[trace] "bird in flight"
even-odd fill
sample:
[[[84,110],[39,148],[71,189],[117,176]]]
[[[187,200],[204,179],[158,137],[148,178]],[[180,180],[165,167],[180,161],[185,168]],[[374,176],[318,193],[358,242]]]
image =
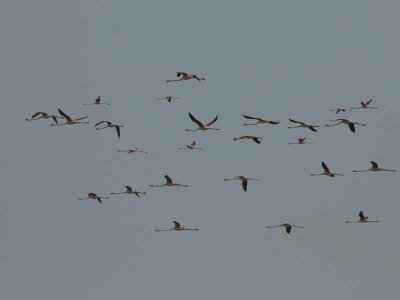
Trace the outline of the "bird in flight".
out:
[[[364,216],[363,211],[360,211],[359,214],[359,220],[357,221],[344,221],[347,223],[359,223],[376,222],[380,222],[377,220],[368,220],[368,216]]]
[[[364,170],[354,170],[351,172],[364,172],[375,171],[373,172],[382,171],[386,171],[395,172],[398,170],[390,169],[386,169],[380,168],[376,162],[372,161],[369,162],[373,165],[372,166],[370,169]]]
[[[95,102],[93,103],[86,103],[82,105],[112,105],[108,103],[101,102],[101,96],[98,96],[95,100]]]
[[[244,123],[243,125],[245,126],[261,124],[269,124],[276,125],[282,122],[278,121],[273,121],[265,119],[254,117],[249,116],[245,115],[242,115],[244,118],[252,120],[256,120],[256,122],[254,123]]]
[[[324,170],[324,172],[323,173],[315,174],[309,174],[312,176],[316,176],[323,175],[333,177],[335,177],[335,175],[342,176],[344,176],[344,174],[332,173],[324,162],[322,160],[322,167]]]
[[[289,121],[295,123],[299,124],[298,126],[290,127],[287,128],[291,129],[298,128],[307,128],[314,132],[317,132],[316,127],[320,127],[315,125],[310,125],[303,122],[292,120],[294,119],[289,119]]]
[[[208,130],[219,130],[221,129],[209,127],[210,126],[217,121],[218,117],[218,115],[211,121],[205,124],[204,124],[199,121],[189,112],[189,116],[192,121],[198,125],[198,128],[196,129],[186,129],[186,131],[194,131],[203,130],[201,131]]]
[[[361,103],[361,107],[351,107],[351,109],[378,109],[378,107],[374,107],[370,106],[370,105],[373,100],[374,99],[368,99],[370,100],[363,102],[362,100]]]
[[[117,152],[121,152],[129,154],[139,152],[144,153],[149,153],[145,151],[144,151],[137,147],[132,147],[134,148],[130,148],[126,150],[117,150]]]
[[[330,120],[332,122],[339,121],[338,123],[334,124],[328,124],[324,126],[329,127],[331,127],[336,126],[340,124],[347,124],[350,130],[354,133],[355,133],[355,125],[365,126],[367,124],[351,121],[347,119],[341,118],[340,119]]]
[[[247,191],[248,180],[251,180],[258,181],[260,180],[256,178],[252,178],[243,176],[236,176],[232,178],[223,179],[226,181],[231,180],[241,180],[242,184],[242,187],[245,192]]]
[[[173,180],[167,175],[165,175],[164,178],[166,179],[166,183],[159,185],[150,185],[150,187],[154,187],[173,186],[188,187],[188,185],[180,184],[173,182]]]
[[[146,192],[140,192],[133,189],[132,188],[131,186],[125,186],[126,190],[127,191],[121,192],[115,192],[109,193],[114,195],[117,194],[134,194],[138,197],[140,198],[140,194],[146,194]]]
[[[88,197],[84,198],[77,198],[80,200],[97,200],[100,204],[102,203],[101,199],[109,199],[109,197],[99,196],[97,194],[93,193],[88,193]]]
[[[340,108],[336,108],[334,109],[330,109],[330,111],[335,111],[335,114],[338,114],[342,112],[351,111],[351,109]]]
[[[58,124],[58,120],[56,119],[64,119],[63,117],[50,114],[49,114],[45,112],[35,112],[31,117],[30,119],[26,118],[25,120],[27,121],[31,121],[35,120],[44,119],[52,118],[55,123]]]
[[[199,81],[200,82],[205,80],[205,78],[198,77],[198,76],[194,74],[190,74],[183,72],[177,72],[176,74],[179,79],[172,80],[168,80],[165,82],[173,82],[185,80],[195,79]]]
[[[87,118],[89,116],[86,116],[78,118],[73,119],[66,114],[60,109],[58,107],[58,110],[61,116],[65,118],[66,122],[62,124],[58,124],[58,121],[56,124],[52,124],[49,126],[59,126],[68,125],[72,125],[80,123],[84,124],[88,124],[89,122],[84,121],[80,121]]]
[[[194,141],[189,145],[185,145],[187,146],[182,148],[178,148],[178,150],[202,150],[204,149],[200,147],[196,147],[196,142]]]
[[[307,138],[303,137],[299,137],[301,138],[298,138],[298,142],[291,142],[287,143],[290,145],[299,144],[314,144],[311,142],[306,141]]]
[[[243,136],[235,138],[233,138],[233,141],[235,141],[243,139],[249,139],[254,141],[255,143],[260,144],[263,137],[252,136],[248,135],[243,135]]]
[[[94,125],[96,128],[96,130],[101,130],[107,128],[115,128],[117,133],[118,138],[120,138],[120,128],[124,126],[122,125],[114,125],[112,122],[108,121],[101,121],[99,122]],[[99,128],[96,127],[101,124],[102,124],[104,123],[107,124],[103,127]]]
[[[158,232],[163,231],[196,231],[199,229],[195,228],[186,228],[180,225],[180,223],[176,221],[173,221],[174,225],[174,227],[170,229],[156,229],[154,230]]]
[[[289,234],[291,231],[292,227],[302,228],[306,228],[302,226],[299,226],[287,223],[282,224],[273,226],[268,226],[265,228],[270,228],[268,229],[279,227],[284,227],[285,229],[287,234]]]
[[[156,99],[159,100],[166,100],[170,103],[171,103],[173,99],[182,99],[177,97],[171,96],[166,96],[164,97]]]

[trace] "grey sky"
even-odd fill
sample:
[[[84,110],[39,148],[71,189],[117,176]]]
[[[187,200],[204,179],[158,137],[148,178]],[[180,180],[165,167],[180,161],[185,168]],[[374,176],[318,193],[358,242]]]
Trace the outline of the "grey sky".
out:
[[[0,12],[2,105],[0,124],[2,142],[0,162],[0,286],[4,299],[194,299],[357,299],[384,299],[397,294],[400,243],[398,239],[398,173],[351,174],[351,170],[368,168],[371,159],[388,168],[400,169],[398,136],[399,120],[398,83],[400,66],[399,3],[391,1],[338,1],[323,4],[319,1],[189,1],[40,1],[3,1]],[[371,97],[379,110],[361,110],[343,114],[353,120],[368,123],[353,135],[345,125],[320,129],[318,133],[303,129],[288,130],[288,118],[323,125],[336,116],[328,109],[356,105]],[[48,120],[24,122],[35,111],[57,112],[58,107],[74,118],[88,113],[91,124],[52,128]],[[105,195],[122,190],[125,184],[149,193],[140,199],[127,195],[115,196],[100,205],[94,201],[77,201],[89,192]],[[219,114],[215,132],[185,132],[185,128],[196,128],[187,115],[189,111],[204,123]],[[282,121],[278,126],[243,127],[242,113]],[[166,83],[178,70],[205,76],[206,82]],[[123,124],[120,141],[113,130],[95,131],[93,124],[101,119]],[[174,219],[184,226],[200,228],[199,232],[177,232],[155,233],[154,228],[171,228]],[[223,182],[234,175],[258,176],[261,182],[250,182],[245,194],[238,182]],[[150,184],[163,183],[165,173],[180,183],[189,184],[188,188],[149,188]],[[322,159],[334,171],[347,174],[339,178],[312,177],[307,174],[321,172]],[[287,235],[282,229],[268,230],[264,227],[285,222],[306,226]],[[359,210],[381,223],[345,225],[344,220],[356,220]],[[260,146],[248,140],[233,142],[232,137],[253,134],[264,137]],[[133,146],[140,147],[150,153],[130,155],[116,152]],[[203,151],[176,151],[195,139]],[[112,106],[81,106],[92,101],[99,95]],[[287,146],[302,135],[307,137],[315,144]],[[168,94],[183,98],[170,103],[155,100]]]

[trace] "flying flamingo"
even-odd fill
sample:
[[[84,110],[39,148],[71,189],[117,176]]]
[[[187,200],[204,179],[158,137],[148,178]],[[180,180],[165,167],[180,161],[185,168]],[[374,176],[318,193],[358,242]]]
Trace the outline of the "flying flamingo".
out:
[[[351,121],[347,119],[342,118],[338,118],[340,119],[330,120],[332,122],[339,121],[338,123],[334,124],[328,124],[324,126],[328,127],[337,126],[337,125],[342,124],[347,124],[350,130],[354,133],[355,133],[355,125],[365,126],[367,124]]]
[[[368,216],[365,217],[362,210],[361,212],[360,210],[359,214],[359,218],[361,218],[357,221],[344,221],[347,223],[359,223],[376,222],[380,222],[377,220],[368,220]]]
[[[279,227],[284,227],[285,229],[287,234],[289,234],[291,231],[292,227],[302,228],[306,228],[302,226],[299,226],[287,223],[282,224],[273,226],[268,226],[265,228],[270,228],[268,229]]]
[[[163,231],[196,231],[199,229],[195,228],[194,229],[190,228],[186,228],[181,226],[179,222],[175,221],[173,221],[174,225],[174,227],[170,229],[156,229],[154,230],[158,232]]]
[[[77,198],[80,200],[97,200],[100,204],[102,203],[101,199],[103,198],[104,199],[109,199],[109,197],[99,196],[97,194],[93,193],[89,193],[88,196],[89,197],[83,198]]]
[[[233,141],[236,141],[242,139],[250,139],[254,141],[255,143],[260,144],[263,137],[252,136],[248,135],[245,135],[237,138],[233,138]]]
[[[59,113],[65,118],[66,122],[62,124],[52,124],[49,126],[59,126],[68,125],[72,125],[80,123],[84,124],[88,124],[89,122],[84,121],[80,121],[87,118],[89,116],[86,116],[78,118],[73,119],[66,114],[60,109],[58,108]]]
[[[195,79],[199,81],[200,82],[205,80],[205,78],[201,78],[194,74],[190,74],[183,72],[177,72],[176,74],[178,78],[181,77],[180,79],[172,80],[168,80],[165,82],[173,82],[185,80]]]
[[[287,143],[290,145],[299,144],[312,144],[312,142],[307,142],[306,139],[308,138],[302,137],[300,138],[298,138],[298,142],[294,143],[292,142]]]
[[[173,181],[168,175],[165,175],[164,178],[166,179],[166,183],[165,183],[161,185],[150,185],[150,187],[154,187],[173,186],[188,187],[188,185],[179,184],[174,182]]]
[[[362,172],[375,171],[373,172],[382,171],[386,171],[395,172],[398,170],[390,169],[386,169],[380,168],[376,162],[372,161],[369,162],[373,165],[372,166],[370,169],[366,170],[353,170],[353,172]]]
[[[168,101],[170,103],[171,103],[173,99],[182,99],[177,97],[171,96],[166,96],[164,97],[156,99],[159,100],[164,100],[164,99]]]
[[[43,119],[45,119],[52,118],[55,123],[58,124],[58,118],[63,119],[63,117],[59,116],[54,116],[56,115],[49,114],[45,112],[35,112],[30,119],[27,118],[24,120],[29,121]]]
[[[247,116],[248,115],[242,115],[244,118],[252,120],[257,120],[257,122],[255,123],[244,123],[243,125],[245,126],[261,124],[269,124],[276,125],[282,122],[278,121],[273,121],[260,118]]]
[[[140,192],[133,189],[132,188],[131,186],[125,186],[126,190],[127,191],[121,192],[113,192],[109,194],[135,194],[136,196],[140,198],[140,194],[146,194],[146,192]]]
[[[189,116],[192,121],[198,125],[198,128],[196,129],[186,129],[186,131],[194,131],[203,130],[201,131],[208,130],[221,130],[217,128],[212,128],[208,126],[210,126],[215,122],[217,121],[218,117],[218,115],[211,121],[205,124],[204,124],[199,121],[189,112]]]
[[[373,100],[374,99],[368,99],[370,100],[363,102],[362,100],[361,103],[361,107],[351,107],[351,109],[378,109],[378,107],[371,107],[370,105]]]
[[[236,176],[232,178],[224,179],[225,181],[232,180],[241,180],[242,182],[242,187],[245,192],[247,191],[247,187],[248,181],[249,180],[259,181],[260,180],[256,178],[252,178],[243,176]]]
[[[351,109],[347,109],[343,108],[339,107],[341,108],[330,109],[330,111],[335,111],[335,114],[339,114],[341,112],[351,111]]]
[[[140,149],[141,148],[133,147],[135,148],[130,148],[127,150],[117,150],[117,152],[123,152],[129,154],[138,152],[145,153],[149,153]]]
[[[344,176],[344,174],[332,173],[324,162],[322,160],[322,166],[324,170],[324,172],[323,173],[315,174],[309,174],[312,176],[316,176],[323,175],[333,177],[336,175],[340,176]]]
[[[178,148],[178,150],[202,150],[204,149],[200,147],[196,147],[196,143],[194,140],[190,145],[186,145],[186,147],[182,148]]]
[[[122,125],[115,125],[113,124],[109,121],[101,121],[99,122],[94,125],[95,127],[101,124],[106,123],[106,125],[104,127],[100,128],[96,128],[96,130],[101,130],[107,128],[114,128],[116,129],[118,138],[120,138],[120,128],[124,126]]]
[[[82,105],[112,105],[108,103],[105,103],[101,102],[101,96],[99,96],[96,98],[94,103],[90,103],[84,104]]]
[[[289,119],[289,121],[295,123],[299,124],[298,126],[292,127],[288,127],[289,129],[300,128],[307,128],[314,132],[317,132],[316,127],[320,127],[315,125],[310,125],[303,122],[292,120],[294,119]]]

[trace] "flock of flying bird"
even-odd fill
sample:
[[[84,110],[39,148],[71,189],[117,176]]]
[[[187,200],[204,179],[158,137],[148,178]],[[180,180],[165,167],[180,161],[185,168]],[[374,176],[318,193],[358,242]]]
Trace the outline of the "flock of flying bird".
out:
[[[87,115],[82,117],[72,118],[60,109],[58,109],[59,115],[50,114],[45,112],[36,112],[29,118],[24,120],[29,121],[44,119],[50,119],[54,122],[49,126],[57,126],[81,124],[89,124]],[[218,120],[218,116],[206,123],[201,122],[197,119],[189,112],[188,114],[191,121],[198,126],[194,129],[186,129],[186,131],[194,131],[221,130],[211,126]],[[356,133],[355,125],[366,126],[366,124],[342,118],[331,120],[331,124],[326,124],[325,127],[331,127],[343,124],[347,125],[352,133]],[[270,120],[262,118],[243,115],[244,119],[256,121],[252,123],[244,123],[243,126],[254,126],[260,124],[278,125],[282,121]],[[372,99],[365,101],[361,101],[361,106],[348,108],[339,108],[331,109],[336,115],[343,112],[347,112],[356,109],[378,109],[378,107],[371,106]],[[96,130],[102,130],[108,128],[115,128],[118,138],[120,138],[122,125],[116,125],[109,121],[102,120],[94,124]],[[176,82],[190,80],[205,81],[205,78],[183,72],[176,72],[178,79],[168,80],[165,82]],[[318,125],[313,125],[292,119],[288,120],[297,126],[289,126],[288,129],[305,128],[313,132],[317,132]],[[149,187],[171,187],[175,186],[180,187],[188,187],[188,185],[175,182],[170,176],[165,175],[165,184],[153,184]],[[242,190],[247,191],[248,181],[258,181],[260,179],[243,176],[234,176],[236,177],[223,179],[226,181],[241,180]],[[312,176],[324,175],[329,177],[344,176],[344,174],[331,172],[326,163],[322,161],[322,166],[323,172],[319,173],[309,174]],[[156,229],[155,231],[195,231],[199,228],[189,228],[183,227],[178,221],[173,221],[174,227],[167,229]],[[371,161],[371,168],[363,170],[353,170],[353,172],[376,172],[380,171],[397,172],[393,169],[387,169],[381,168],[376,162]],[[138,191],[129,186],[125,186],[125,191],[119,192],[112,192],[110,195],[133,194],[139,197],[147,192]],[[101,204],[103,199],[109,199],[109,196],[101,196],[91,192],[85,197],[77,198],[80,200],[96,200]],[[261,143],[263,137],[247,135],[233,138],[233,141],[244,140],[251,140],[257,144]],[[369,220],[367,215],[365,217],[363,211],[359,211],[359,220],[355,221],[346,221],[346,223],[356,223],[379,222],[378,220]],[[305,227],[287,223],[265,227],[270,228],[283,227],[288,234],[291,232],[292,227],[303,228]],[[149,153],[137,147],[133,147],[126,150],[116,150],[128,154],[140,152],[141,153]],[[196,142],[194,141],[190,144],[177,150],[203,150],[203,148],[196,146]],[[110,105],[112,104],[102,102],[101,97],[97,96],[94,103],[86,103],[82,105]],[[312,144],[312,142],[308,142],[305,137],[300,137],[297,142],[289,142],[288,145],[301,144]],[[182,99],[174,96],[165,96],[157,100],[165,100],[170,103],[175,99]],[[64,123],[59,124],[59,120],[64,120]]]

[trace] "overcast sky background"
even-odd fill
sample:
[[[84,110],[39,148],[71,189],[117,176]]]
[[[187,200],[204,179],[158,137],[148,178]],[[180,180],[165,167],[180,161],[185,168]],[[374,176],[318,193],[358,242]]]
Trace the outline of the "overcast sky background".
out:
[[[398,294],[399,250],[399,173],[350,173],[354,169],[368,169],[372,160],[389,169],[400,169],[398,156],[400,45],[400,4],[395,1],[251,1],[58,1],[3,1],[0,9],[1,75],[0,240],[0,288],[4,299],[226,299],[383,299]],[[288,130],[290,118],[323,126],[336,116],[328,109],[353,106],[372,97],[378,110],[360,110],[342,114],[353,120],[368,123],[354,134],[344,125],[331,128],[321,127],[317,133],[304,129]],[[50,120],[24,122],[35,111],[57,112],[58,107],[73,117],[89,115],[90,125],[50,127]],[[129,195],[116,196],[102,203],[76,200],[91,191],[103,195],[124,190],[124,184],[146,192],[140,199]],[[244,127],[242,113],[282,121],[278,126]],[[204,123],[219,115],[215,125],[220,131],[184,132],[197,127],[188,117],[189,111]],[[206,82],[193,81],[166,83],[178,70],[206,77]],[[95,131],[93,124],[102,119],[124,125],[119,141],[113,129]],[[200,228],[198,232],[153,232],[157,228],[170,228],[174,219],[184,226]],[[222,180],[237,175],[260,177],[259,183],[251,181],[245,194],[238,182]],[[320,172],[323,159],[334,172],[345,173],[344,177],[312,177],[307,174]],[[149,188],[150,184],[163,184],[165,173],[189,188]],[[306,226],[287,235],[282,228],[269,230],[264,227],[286,222]],[[359,210],[381,223],[345,224],[344,220],[357,220]],[[231,139],[244,134],[263,136],[262,144]],[[150,153],[129,155],[116,151],[136,146]],[[195,140],[204,151],[176,151]],[[112,106],[82,106],[100,96]],[[313,145],[287,145],[301,136],[307,136]],[[170,103],[155,100],[167,94],[183,98]]]

